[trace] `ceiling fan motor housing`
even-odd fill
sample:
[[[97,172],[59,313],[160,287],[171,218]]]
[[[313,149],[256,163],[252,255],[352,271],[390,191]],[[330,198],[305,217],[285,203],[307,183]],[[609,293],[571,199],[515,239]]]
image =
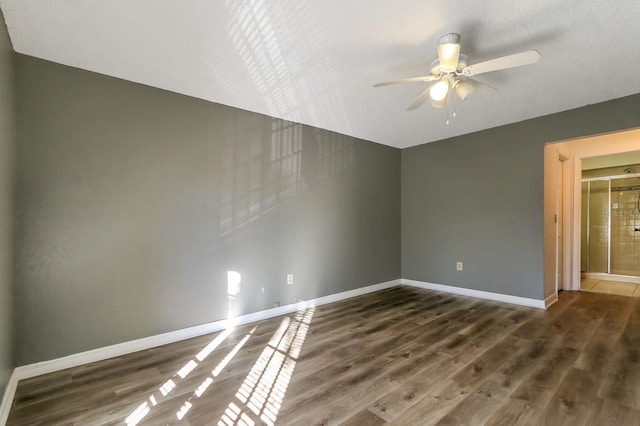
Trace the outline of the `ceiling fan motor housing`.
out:
[[[447,74],[447,70],[445,70],[441,67],[439,59],[436,59],[431,62],[430,67],[430,71],[431,75],[437,76]],[[463,54],[459,54],[458,63],[456,70],[457,73],[461,73],[464,68],[467,67],[468,63],[467,56]]]

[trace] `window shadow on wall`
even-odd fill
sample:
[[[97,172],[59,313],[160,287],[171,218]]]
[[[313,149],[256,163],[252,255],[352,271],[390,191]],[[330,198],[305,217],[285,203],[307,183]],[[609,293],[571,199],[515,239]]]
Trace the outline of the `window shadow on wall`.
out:
[[[342,135],[325,132],[299,124],[257,116],[250,120],[250,124],[245,123],[234,125],[229,129],[223,143],[220,167],[221,173],[221,184],[219,214],[220,220],[220,236],[224,236],[243,227],[286,202],[329,180],[336,175],[352,167],[354,163],[354,143],[352,139]]]

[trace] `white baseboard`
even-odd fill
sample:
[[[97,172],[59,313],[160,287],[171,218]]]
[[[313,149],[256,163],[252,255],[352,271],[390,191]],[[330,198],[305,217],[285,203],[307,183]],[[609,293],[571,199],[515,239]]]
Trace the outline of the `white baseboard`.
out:
[[[4,392],[2,400],[0,404],[0,425],[5,425],[8,419],[9,412],[11,407],[17,386],[18,380],[14,370],[10,376]]]
[[[85,364],[119,356],[219,331],[223,330],[232,325],[242,325],[294,312],[299,308],[296,303],[291,304],[231,318],[152,336],[112,345],[74,354],[64,357],[37,363],[16,367],[12,375],[17,381]],[[309,306],[318,306],[401,285],[399,279],[304,301]]]
[[[519,305],[541,309],[545,309],[545,300],[541,300],[503,294],[484,291],[465,288],[438,284],[406,279],[401,279],[401,284],[426,289],[435,290],[460,295],[489,300],[490,300]]]
[[[558,301],[558,296],[556,292],[555,292],[550,295],[546,297],[544,301],[545,309],[549,308],[552,305]]]

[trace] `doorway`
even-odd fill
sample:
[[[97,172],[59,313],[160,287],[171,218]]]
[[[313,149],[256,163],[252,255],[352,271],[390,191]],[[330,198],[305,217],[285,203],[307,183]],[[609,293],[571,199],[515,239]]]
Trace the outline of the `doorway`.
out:
[[[636,152],[640,151],[640,129],[626,131],[549,144],[545,146],[544,154],[545,164],[544,206],[544,258],[545,272],[544,293],[547,306],[551,304],[560,289],[576,291],[581,290],[582,242],[582,163],[594,157]],[[558,213],[562,215],[562,226],[558,226]],[[564,167],[558,166],[561,161]]]

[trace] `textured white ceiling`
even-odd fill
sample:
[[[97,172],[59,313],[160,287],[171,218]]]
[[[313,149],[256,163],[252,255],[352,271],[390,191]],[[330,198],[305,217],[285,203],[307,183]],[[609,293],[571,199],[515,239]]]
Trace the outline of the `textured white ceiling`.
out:
[[[17,52],[177,92],[207,100],[323,128],[396,147],[407,147],[599,102],[640,92],[640,2],[636,0],[601,1],[565,0],[418,1],[414,0],[218,0],[144,0],[0,0],[13,45]],[[478,91],[457,107],[457,117],[447,126],[447,111],[426,105],[412,112],[404,110],[424,88],[426,83],[372,88],[376,82],[428,74],[428,65],[436,56],[437,38],[448,32],[460,32],[462,49],[472,63],[531,49],[540,51],[543,59],[536,65],[495,72],[477,78],[500,89],[496,92]]]

